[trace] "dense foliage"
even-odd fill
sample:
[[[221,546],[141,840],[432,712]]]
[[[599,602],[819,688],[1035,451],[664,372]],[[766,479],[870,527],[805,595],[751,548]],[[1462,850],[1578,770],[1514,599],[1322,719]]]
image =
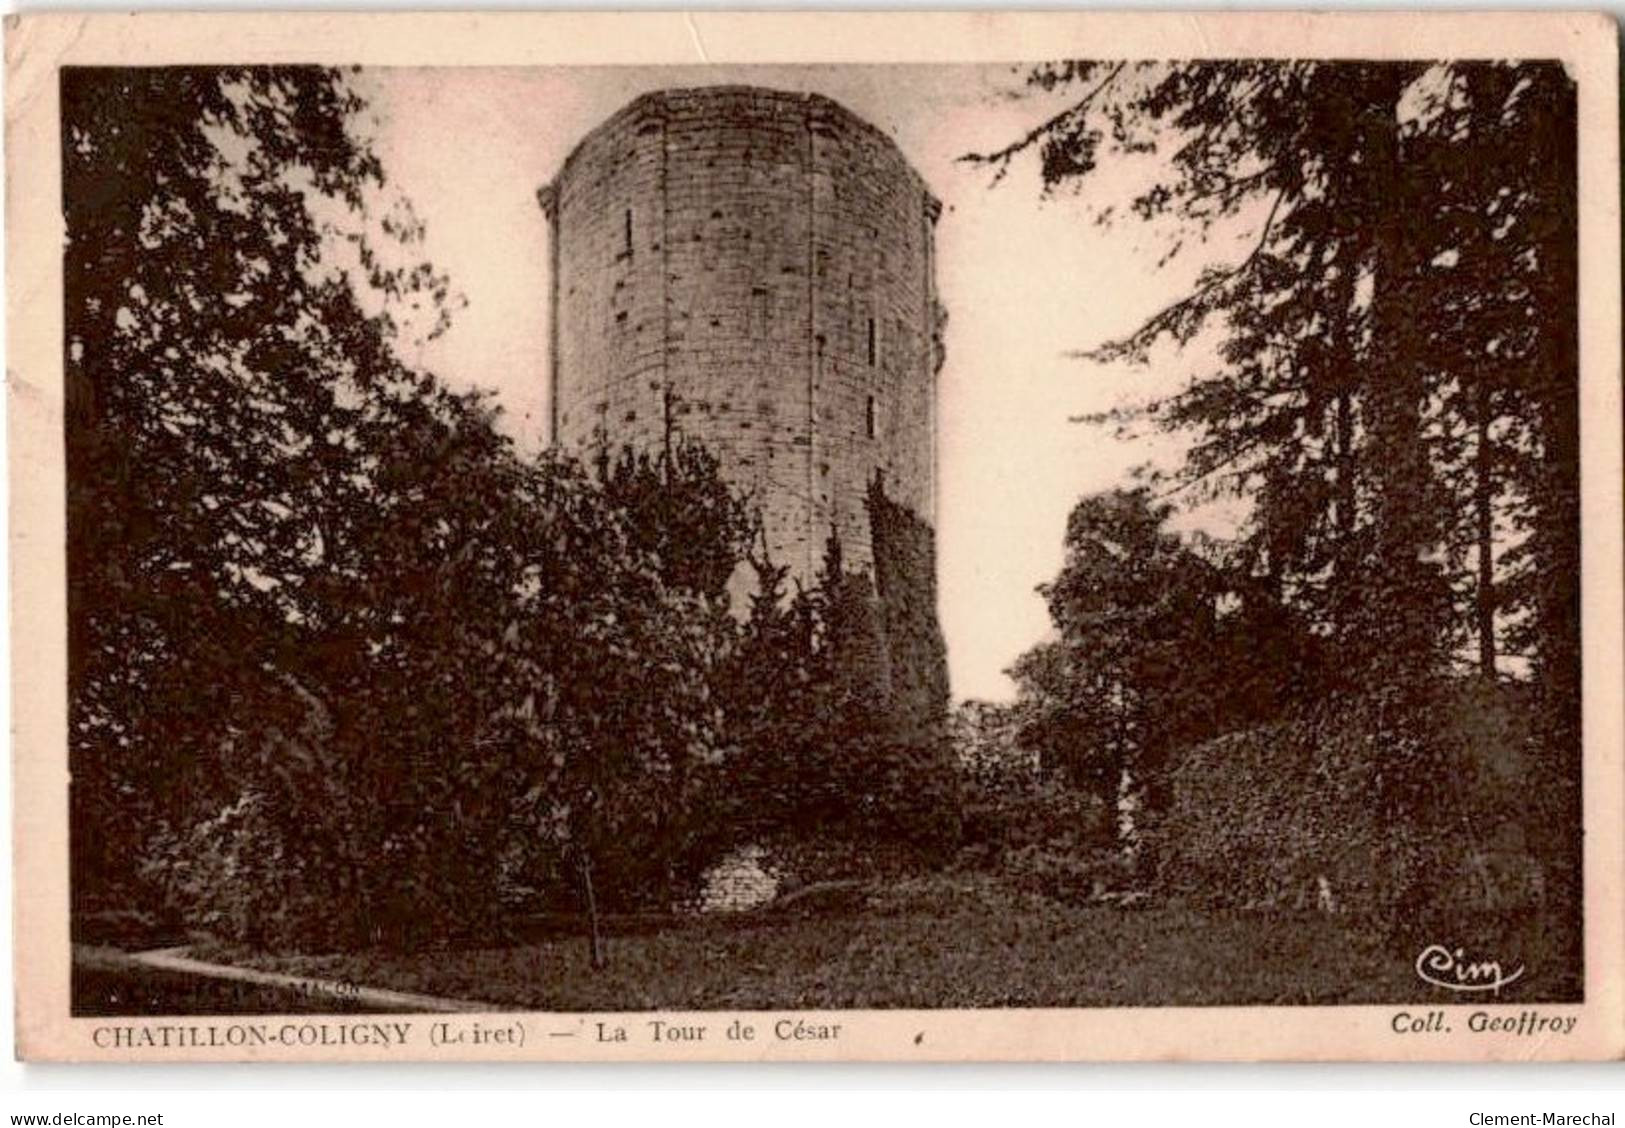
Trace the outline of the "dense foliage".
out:
[[[1044,588],[1055,633],[1016,663],[1023,742],[1109,801],[1146,802],[1136,821],[1156,828],[1160,889],[1239,905],[1314,900],[1323,878],[1334,895],[1369,911],[1503,903],[1488,879],[1462,873],[1462,859],[1488,856],[1462,838],[1464,824],[1503,827],[1538,864],[1546,907],[1572,939],[1579,870],[1578,396],[1574,86],[1557,63],[1207,61],[1183,63],[1060,62],[1033,69],[1030,86],[1051,95],[1075,92],[1061,111],[1000,151],[969,156],[1003,174],[1029,151],[1037,156],[1045,192],[1072,189],[1099,223],[1139,222],[1167,245],[1159,265],[1243,235],[1239,260],[1204,264],[1191,288],[1133,330],[1082,353],[1102,365],[1189,364],[1192,377],[1176,392],[1091,418],[1133,438],[1148,426],[1188,437],[1182,461],[1144,474],[1143,487],[1084,498],[1071,513],[1061,574]],[[1166,532],[1174,506],[1241,500],[1245,517],[1228,543]],[[1534,818],[1480,784],[1484,759],[1517,759],[1542,815]],[[1130,200],[1103,196],[1096,170],[1135,164],[1155,171]],[[1510,694],[1534,722],[1528,731],[1484,724],[1507,713]],[[1462,748],[1463,715],[1477,719],[1476,746]]]
[[[96,897],[99,884],[125,880],[154,825],[238,801],[218,756],[256,756],[240,732],[304,726],[287,718],[325,687],[340,688],[356,651],[369,643],[358,622],[374,579],[364,544],[380,532],[375,514],[409,506],[417,466],[433,466],[479,408],[399,366],[389,345],[396,326],[387,312],[362,310],[347,270],[325,266],[350,255],[372,291],[392,302],[445,304],[445,283],[426,267],[390,267],[352,218],[382,177],[375,158],[344,127],[359,104],[338,74],[308,70],[68,69],[62,74],[69,663],[75,898]],[[397,215],[384,239],[410,247],[418,229]],[[292,658],[312,672],[292,682],[277,673]]]
[[[1161,886],[1169,895],[1210,907],[1292,907],[1358,913],[1405,927],[1448,924],[1462,910],[1524,909],[1574,892],[1546,887],[1560,871],[1532,864],[1529,833],[1551,813],[1551,804],[1530,801],[1534,771],[1527,710],[1519,692],[1472,685],[1434,688],[1427,696],[1427,724],[1414,704],[1386,694],[1330,701],[1288,720],[1232,733],[1183,753],[1171,773],[1172,802],[1151,821],[1151,848],[1156,855]],[[1555,800],[1554,781],[1543,780],[1537,796]]]
[[[719,824],[737,838],[794,839],[817,835],[910,844],[928,856],[952,844],[957,835],[957,802],[953,752],[938,717],[922,711],[913,686],[894,687],[880,618],[885,612],[867,572],[847,570],[839,540],[830,538],[821,570],[810,587],[789,594],[783,570],[761,563],[761,588],[754,597],[727,688],[738,752],[724,766],[728,815]]]
[[[893,723],[887,695],[869,692],[880,606],[870,574],[845,570],[834,545],[825,578],[793,599],[772,561],[755,561],[767,584],[744,622],[730,613],[730,587],[758,538],[753,516],[705,451],[675,441],[655,455],[604,452],[590,465],[517,451],[481,395],[457,393],[398,359],[408,333],[442,331],[455,303],[444,278],[413,258],[423,231],[403,205],[384,206],[382,169],[354,127],[361,104],[343,73],[313,68],[70,70],[64,74],[67,312],[72,833],[75,915],[147,904],[220,934],[278,947],[413,944],[494,927],[512,907],[669,908],[728,845],[775,828],[940,834],[923,768],[942,754],[929,722]]]
[[[1125,336],[1089,350],[1098,361],[1147,363],[1161,344],[1213,343],[1212,356],[1178,394],[1104,417],[1128,426],[1144,421],[1193,436],[1189,457],[1159,483],[1194,497],[1245,497],[1251,510],[1239,541],[1251,570],[1336,644],[1345,689],[1408,676],[1470,657],[1486,677],[1534,666],[1551,723],[1573,732],[1578,706],[1577,316],[1574,86],[1558,64],[1214,61],[1181,64],[1063,63],[1036,68],[1030,82],[1045,91],[1079,91],[1063,111],[1002,151],[976,157],[1002,170],[1028,150],[1038,152],[1046,187],[1076,186],[1104,223],[1120,222],[1120,207],[1170,241],[1168,256],[1189,255],[1219,231],[1253,231],[1241,261],[1206,265],[1193,289]],[[1098,196],[1091,178],[1104,161],[1132,161],[1152,152],[1164,158],[1150,186],[1127,202]]]
[[[1274,715],[1308,697],[1319,683],[1319,643],[1264,585],[1252,582],[1209,546],[1206,556],[1164,527],[1172,509],[1139,487],[1087,497],[1075,506],[1068,521],[1063,567],[1055,580],[1042,586],[1055,628],[1052,638],[1027,651],[1010,670],[1020,689],[1018,742],[1036,750],[1044,764],[1114,805],[1122,792],[1157,786],[1171,752]]]

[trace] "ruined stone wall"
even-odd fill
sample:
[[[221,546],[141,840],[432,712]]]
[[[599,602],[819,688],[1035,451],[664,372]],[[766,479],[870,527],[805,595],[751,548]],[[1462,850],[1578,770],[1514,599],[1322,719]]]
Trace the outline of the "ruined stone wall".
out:
[[[832,528],[842,541],[848,567],[867,571],[875,565],[866,493],[878,472],[889,496],[928,524],[934,520],[936,302],[931,241],[938,205],[889,139],[827,98],[742,87],[664,91],[639,98],[584,138],[542,197],[554,227],[552,440],[578,452],[602,443],[650,449],[671,436],[691,436],[716,453],[729,480],[749,491],[762,511],[771,555],[805,580],[815,575]]]

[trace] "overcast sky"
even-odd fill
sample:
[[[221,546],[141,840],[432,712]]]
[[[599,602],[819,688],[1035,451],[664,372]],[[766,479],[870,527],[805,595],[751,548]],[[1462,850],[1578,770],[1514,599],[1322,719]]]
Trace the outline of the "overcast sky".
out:
[[[937,231],[939,291],[948,312],[947,359],[939,384],[939,594],[954,696],[1003,700],[1014,692],[1003,670],[1050,629],[1036,586],[1056,573],[1066,515],[1079,496],[1124,482],[1131,467],[1158,452],[1143,444],[1117,442],[1108,431],[1067,422],[1069,416],[1109,407],[1178,381],[1177,367],[1108,371],[1065,354],[1127,331],[1185,290],[1204,261],[1234,256],[1235,246],[1222,245],[1158,271],[1165,238],[1129,220],[1105,227],[1091,222],[1090,207],[1122,202],[1156,170],[1154,161],[1106,167],[1078,193],[1041,199],[1034,155],[1020,162],[996,188],[988,170],[956,160],[965,151],[1000,148],[1055,111],[1061,101],[1023,89],[1020,66],[842,66],[370,70],[358,80],[372,107],[372,132],[392,189],[405,194],[427,226],[426,253],[467,300],[448,333],[414,357],[456,385],[492,388],[505,411],[504,426],[529,449],[543,442],[546,414],[548,232],[535,196],[583,134],[641,92],[666,87],[741,82],[828,95],[891,135],[945,206]],[[1245,229],[1225,237],[1245,242]]]

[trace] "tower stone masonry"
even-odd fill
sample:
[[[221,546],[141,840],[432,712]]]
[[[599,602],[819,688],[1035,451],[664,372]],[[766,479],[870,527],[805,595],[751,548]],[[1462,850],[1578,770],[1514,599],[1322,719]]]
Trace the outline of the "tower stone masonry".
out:
[[[871,575],[892,678],[946,700],[946,676],[935,606],[936,385],[943,319],[935,288],[934,230],[941,206],[889,137],[826,97],[740,86],[664,90],[639,97],[587,134],[539,196],[551,224],[550,439],[574,453],[625,448],[652,453],[678,438],[699,442],[718,457],[723,475],[760,510],[769,557],[804,583],[818,574],[831,533],[839,537],[846,569]],[[877,484],[890,517],[875,519]]]

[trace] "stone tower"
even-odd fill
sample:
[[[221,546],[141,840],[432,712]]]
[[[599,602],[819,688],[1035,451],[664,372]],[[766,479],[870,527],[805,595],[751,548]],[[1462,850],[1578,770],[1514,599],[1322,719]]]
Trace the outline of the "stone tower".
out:
[[[879,472],[888,496],[929,524],[935,519],[935,401],[939,316],[934,286],[933,233],[939,205],[890,139],[843,108],[821,96],[740,87],[661,91],[638,98],[584,137],[540,196],[552,226],[551,440],[579,452],[600,443],[653,450],[671,433],[697,439],[719,456],[726,475],[760,504],[771,556],[805,579],[817,570],[831,529],[838,533],[850,568],[873,565],[865,490]]]
[[[804,582],[818,573],[831,533],[839,537],[847,570],[867,574],[876,591],[887,679],[918,700],[947,700],[945,665],[935,608],[935,389],[942,319],[934,284],[934,227],[941,207],[889,138],[836,103],[817,95],[723,86],[662,91],[639,97],[586,135],[539,197],[551,224],[551,441],[579,453],[604,445],[652,452],[677,435],[701,443],[717,455],[724,475],[760,508],[770,557]],[[886,516],[876,518],[877,482]]]

